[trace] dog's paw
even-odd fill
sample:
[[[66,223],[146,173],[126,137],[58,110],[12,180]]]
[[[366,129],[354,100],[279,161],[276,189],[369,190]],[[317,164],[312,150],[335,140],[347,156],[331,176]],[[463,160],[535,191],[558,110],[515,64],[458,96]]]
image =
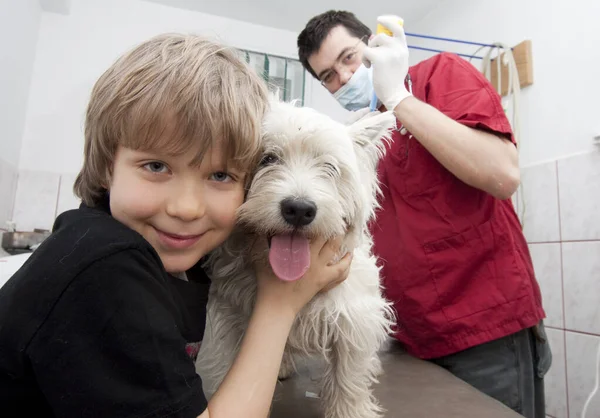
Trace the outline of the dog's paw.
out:
[[[373,361],[373,376],[376,378],[381,376],[382,374],[383,376],[384,370],[382,364],[378,356]]]
[[[282,381],[286,380],[292,376],[294,372],[294,367],[292,363],[284,360],[281,364],[278,376],[278,379]]]
[[[326,406],[325,411],[325,418],[383,418],[385,410],[372,398],[362,402],[357,401],[345,403],[343,399]]]
[[[294,371],[292,368],[285,368],[287,369],[281,368],[278,375],[278,379],[281,381],[287,380],[288,379],[293,375]]]

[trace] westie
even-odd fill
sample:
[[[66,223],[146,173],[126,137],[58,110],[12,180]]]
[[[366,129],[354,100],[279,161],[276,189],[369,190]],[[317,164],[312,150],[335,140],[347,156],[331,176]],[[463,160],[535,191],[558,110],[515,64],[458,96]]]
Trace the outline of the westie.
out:
[[[239,210],[239,226],[229,240],[213,254],[208,272],[212,279],[207,316],[207,326],[197,365],[200,374],[206,381],[207,395],[212,395],[226,374],[237,353],[252,310],[256,289],[252,262],[269,262],[279,277],[290,279],[301,276],[310,262],[308,241],[310,237],[344,235],[344,251],[354,251],[350,274],[344,282],[326,293],[319,294],[299,313],[289,336],[280,372],[280,379],[293,373],[295,361],[300,356],[321,356],[326,364],[321,383],[321,396],[326,418],[372,418],[381,416],[382,410],[372,393],[371,387],[381,370],[378,351],[387,338],[394,320],[391,304],[382,297],[378,267],[371,251],[372,243],[367,226],[377,208],[378,186],[376,172],[377,164],[385,149],[385,141],[396,120],[391,112],[374,115],[347,127],[309,108],[300,108],[274,100],[264,123],[264,155],[250,186],[246,200]]]

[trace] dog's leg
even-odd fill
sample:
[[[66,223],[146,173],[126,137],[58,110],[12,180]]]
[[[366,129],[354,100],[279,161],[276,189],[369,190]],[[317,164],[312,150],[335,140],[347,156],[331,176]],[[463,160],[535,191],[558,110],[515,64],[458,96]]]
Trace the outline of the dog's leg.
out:
[[[207,316],[205,333],[196,363],[196,369],[203,380],[205,394],[209,399],[216,392],[230,368],[239,350],[242,338],[246,328],[246,323],[243,317],[225,302],[214,297],[209,299],[207,307]]]
[[[321,394],[326,418],[375,418],[382,417],[383,411],[373,395],[371,386],[377,381],[377,376],[381,371],[381,365],[376,348],[363,350],[349,343],[345,336],[339,335],[330,352],[322,383],[322,390]]]

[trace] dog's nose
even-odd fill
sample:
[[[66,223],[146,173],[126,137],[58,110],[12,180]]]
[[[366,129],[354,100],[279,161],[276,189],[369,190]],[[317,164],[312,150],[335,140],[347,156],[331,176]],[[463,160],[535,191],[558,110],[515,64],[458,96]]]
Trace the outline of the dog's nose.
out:
[[[281,213],[286,222],[291,225],[297,227],[308,225],[314,220],[317,212],[317,207],[315,203],[311,201],[302,199],[287,198],[281,202]]]

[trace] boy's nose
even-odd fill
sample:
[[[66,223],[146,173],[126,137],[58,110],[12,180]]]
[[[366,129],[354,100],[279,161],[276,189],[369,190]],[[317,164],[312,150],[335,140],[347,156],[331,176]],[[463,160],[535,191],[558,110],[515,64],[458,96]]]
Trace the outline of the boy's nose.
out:
[[[174,193],[167,206],[167,215],[178,218],[184,221],[191,221],[202,217],[205,213],[206,206],[201,191],[197,190],[191,191],[191,190],[184,193]]]

